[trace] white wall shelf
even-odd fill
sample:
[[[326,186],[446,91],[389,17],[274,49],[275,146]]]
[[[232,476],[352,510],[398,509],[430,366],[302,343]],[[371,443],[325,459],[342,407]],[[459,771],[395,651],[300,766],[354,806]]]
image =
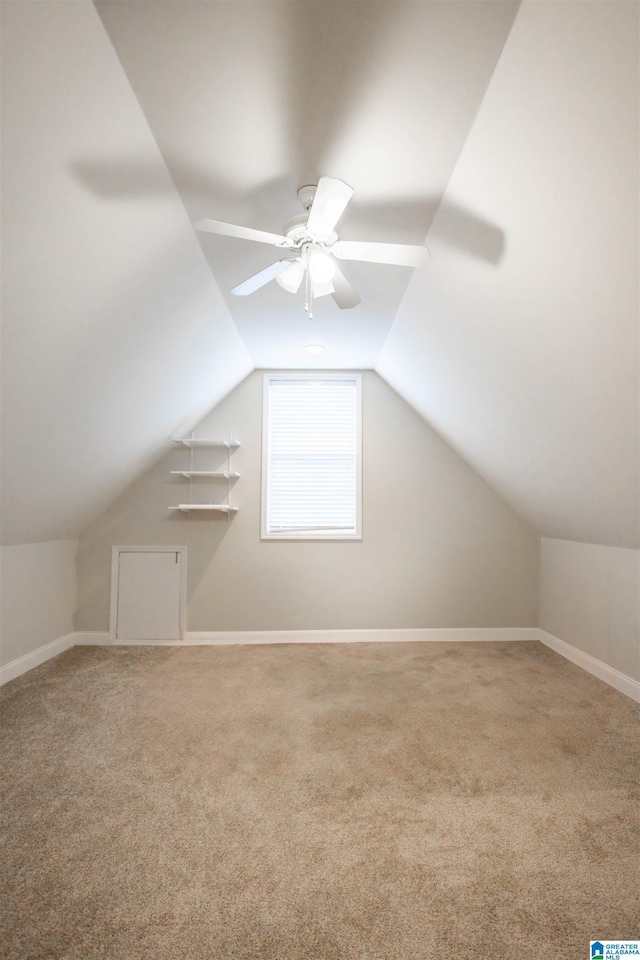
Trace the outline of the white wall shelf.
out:
[[[231,483],[240,477],[240,473],[231,470],[231,455],[240,445],[239,441],[230,435],[226,440],[190,437],[176,439],[172,442],[190,449],[190,462],[187,469],[170,471],[171,475],[187,479],[189,483],[189,503],[183,503],[169,507],[170,510],[189,513],[193,511],[210,511],[225,514],[228,520],[229,515],[236,513],[238,508],[230,505]],[[226,502],[194,503],[193,488],[193,479],[204,478],[214,481],[219,480],[226,480]],[[195,453],[200,448],[218,449],[226,452],[226,469],[201,469],[205,464],[196,464]],[[212,466],[217,466],[214,455]],[[202,493],[197,496],[201,499]],[[200,490],[202,485],[198,484]]]
[[[214,511],[229,514],[237,512],[239,508],[225,504],[197,504],[187,503],[169,507],[168,510],[176,510],[184,512],[199,511]]]
[[[204,477],[228,479],[236,479],[240,477],[239,472],[219,471],[179,470],[175,470],[170,473],[176,475],[183,476],[187,478],[196,477]]]
[[[240,444],[236,439],[220,440],[197,438],[180,438],[172,441],[177,444],[181,444],[190,448],[211,447],[226,448],[231,450],[239,448]]]

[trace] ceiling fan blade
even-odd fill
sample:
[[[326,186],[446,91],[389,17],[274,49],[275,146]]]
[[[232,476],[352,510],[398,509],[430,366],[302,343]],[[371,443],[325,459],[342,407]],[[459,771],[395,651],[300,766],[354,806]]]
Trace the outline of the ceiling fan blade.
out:
[[[349,309],[358,305],[362,301],[358,295],[347,280],[342,272],[336,267],[335,273],[333,279],[333,284],[334,290],[332,295],[334,300],[340,309]]]
[[[309,215],[307,226],[307,232],[322,237],[327,236],[332,232],[343,213],[353,193],[353,188],[340,180],[326,177],[322,177],[319,181]]]
[[[195,229],[216,234],[261,242],[279,246],[288,246],[289,242],[286,237],[263,231],[208,219],[204,219],[194,223]]]
[[[233,295],[240,296],[245,296],[254,292],[274,279],[286,269],[290,264],[292,260],[281,260],[270,265],[266,268],[240,284],[236,286],[230,291]]]
[[[423,265],[429,257],[429,251],[425,246],[387,243],[348,241],[338,241],[333,245],[332,252],[337,258],[347,260],[354,260],[394,265],[411,266],[413,267]]]

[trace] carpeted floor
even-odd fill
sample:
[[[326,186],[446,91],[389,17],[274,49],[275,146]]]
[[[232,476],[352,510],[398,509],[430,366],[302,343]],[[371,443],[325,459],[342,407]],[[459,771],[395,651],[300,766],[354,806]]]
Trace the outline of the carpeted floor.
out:
[[[378,644],[160,648],[76,648],[2,688],[3,959],[26,960],[409,960],[534,957],[588,960],[590,939],[631,939],[640,936],[638,897],[638,709],[631,701],[536,643],[382,643]]]

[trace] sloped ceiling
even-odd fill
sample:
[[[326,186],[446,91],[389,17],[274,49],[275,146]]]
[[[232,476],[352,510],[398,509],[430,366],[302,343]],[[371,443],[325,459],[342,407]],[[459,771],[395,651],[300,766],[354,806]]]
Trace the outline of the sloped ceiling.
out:
[[[622,2],[531,3],[523,4],[447,190],[446,199],[492,219],[505,231],[505,255],[494,265],[444,243],[449,227],[446,210],[437,213],[429,241],[433,255],[427,267],[414,273],[376,369],[544,536],[629,547],[638,546],[638,412],[639,408],[638,365],[638,136],[638,4]],[[469,243],[483,242],[469,232]]]
[[[303,212],[295,194],[301,185],[317,183],[320,175],[339,177],[355,188],[353,199],[339,225],[341,238],[422,244],[517,12],[517,3],[433,2],[287,0],[169,3],[101,0],[95,3],[192,221],[211,218],[280,233],[289,219]],[[341,312],[329,297],[316,301],[314,323],[305,316],[303,294],[286,294],[274,281],[249,297],[233,297],[228,291],[282,256],[272,246],[199,233],[201,245],[256,367],[373,367],[410,276],[408,268],[346,262],[343,270],[362,298],[361,306]],[[82,166],[81,175],[97,195],[116,197],[126,192],[149,193],[145,169],[130,156],[117,159],[97,153]],[[313,361],[302,349],[310,339],[325,343],[327,352]]]
[[[554,2],[363,0],[132,2],[3,1],[3,543],[73,537],[166,447],[167,437],[190,427],[254,367],[373,367],[544,535],[628,546],[637,542],[638,386],[638,5],[621,0]],[[230,287],[275,259],[262,245],[194,233],[190,220],[211,217],[277,231],[299,210],[295,190],[322,175],[341,177],[357,191],[340,227],[342,238],[421,243],[426,237],[433,256],[421,271],[347,263],[345,270],[364,301],[355,311],[338,311],[327,298],[318,302],[314,324],[305,319],[301,303],[274,285],[243,301],[229,296]],[[327,343],[327,352],[315,361],[301,350],[310,339]]]
[[[2,188],[3,271],[2,432],[3,453],[2,514],[4,544],[73,537],[161,452],[171,434],[194,423],[252,369],[251,361],[231,319],[152,136],[93,6],[88,3],[2,2]],[[160,190],[152,205],[133,195],[112,203],[88,190],[75,169],[85,158],[97,156],[136,158]]]

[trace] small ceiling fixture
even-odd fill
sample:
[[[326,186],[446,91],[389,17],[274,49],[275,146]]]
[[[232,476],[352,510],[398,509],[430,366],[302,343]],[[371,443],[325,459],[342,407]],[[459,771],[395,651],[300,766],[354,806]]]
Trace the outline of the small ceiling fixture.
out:
[[[197,221],[194,225],[197,230],[270,244],[287,251],[288,255],[232,289],[231,293],[237,296],[249,295],[274,279],[286,291],[296,293],[305,281],[305,309],[312,318],[312,299],[330,294],[340,309],[350,309],[360,303],[360,299],[339,268],[336,260],[352,260],[413,267],[424,264],[428,256],[427,247],[420,245],[351,241],[341,241],[335,229],[353,193],[353,189],[341,180],[322,176],[317,186],[311,185],[300,188],[297,195],[306,213],[290,220],[281,235],[208,219]]]
[[[307,353],[312,354],[319,354],[323,352],[326,348],[325,344],[315,343],[309,343],[304,345],[304,349]]]

